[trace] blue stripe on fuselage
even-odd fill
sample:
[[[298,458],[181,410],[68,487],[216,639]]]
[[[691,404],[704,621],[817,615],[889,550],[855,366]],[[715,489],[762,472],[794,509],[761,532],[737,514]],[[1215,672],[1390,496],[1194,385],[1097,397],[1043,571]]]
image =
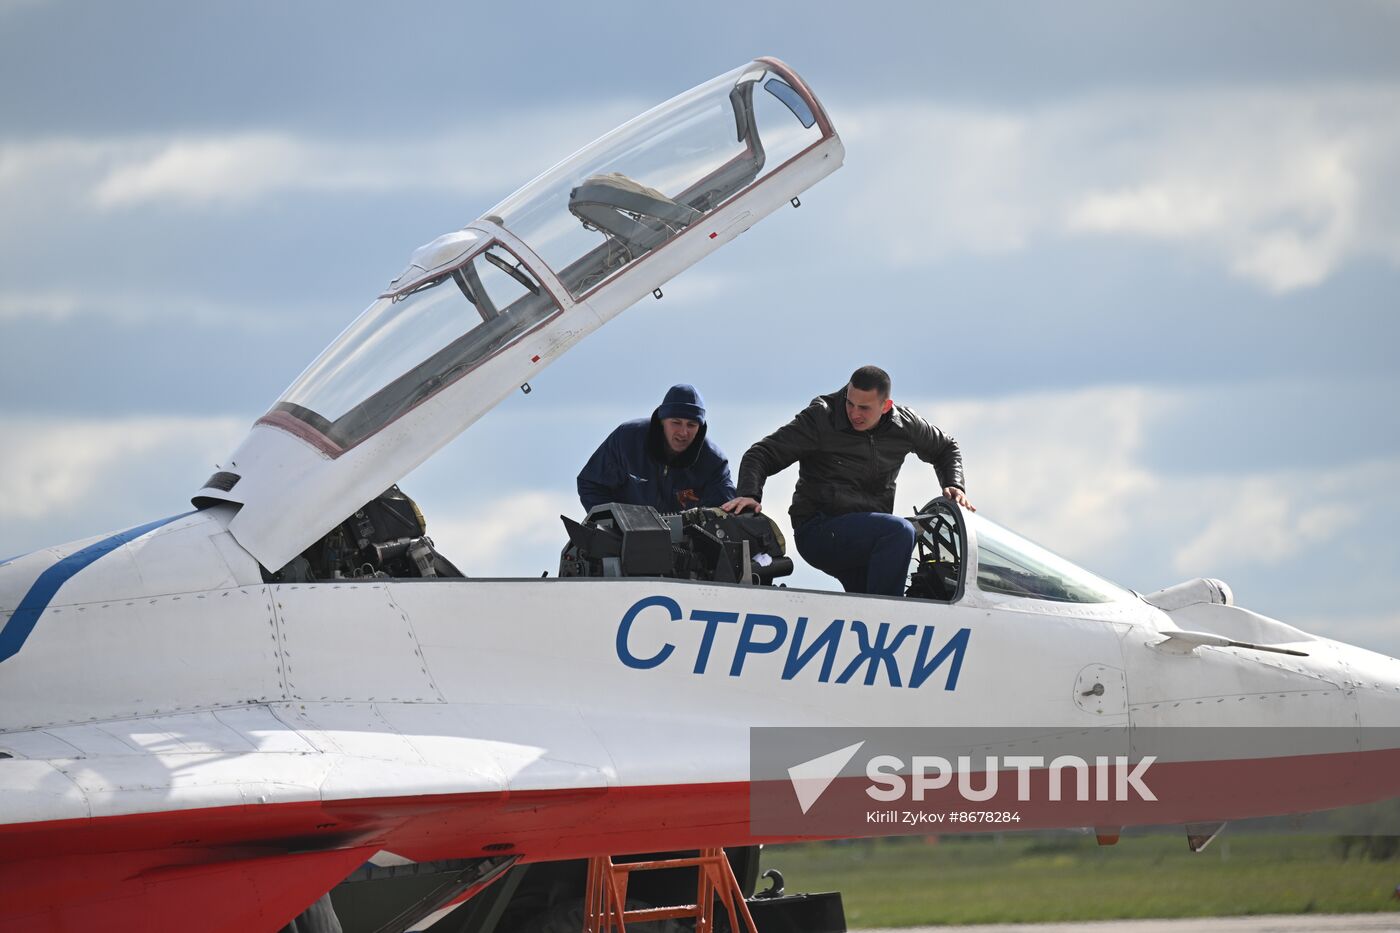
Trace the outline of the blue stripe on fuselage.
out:
[[[79,572],[106,554],[148,532],[192,513],[185,513],[165,518],[115,534],[71,554],[44,570],[35,580],[7,623],[0,631],[0,663],[16,654],[23,646],[41,615],[62,585]]]

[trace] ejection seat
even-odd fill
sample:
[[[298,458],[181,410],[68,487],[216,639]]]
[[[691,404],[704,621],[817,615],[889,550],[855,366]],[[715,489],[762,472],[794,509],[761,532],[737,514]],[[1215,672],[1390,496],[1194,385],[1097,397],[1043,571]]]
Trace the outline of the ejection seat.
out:
[[[600,230],[623,246],[631,258],[635,258],[656,247],[700,218],[701,212],[678,202],[620,173],[592,175],[570,192],[569,210],[586,225]]]
[[[596,504],[582,523],[560,515],[570,539],[561,554],[559,577],[627,577],[652,576],[729,583],[768,585],[794,571],[793,560],[786,555],[786,542],[778,526],[766,514],[733,515],[718,508],[694,508],[678,513],[660,513],[652,507],[621,503]]]

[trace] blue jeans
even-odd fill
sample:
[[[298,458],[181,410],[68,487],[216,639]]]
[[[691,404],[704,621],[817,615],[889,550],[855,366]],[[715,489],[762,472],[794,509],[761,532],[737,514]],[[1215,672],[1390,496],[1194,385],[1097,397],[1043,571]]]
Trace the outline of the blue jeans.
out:
[[[908,520],[887,513],[863,512],[830,517],[819,512],[793,531],[798,552],[809,564],[837,578],[846,592],[898,596],[903,596],[915,540],[915,530]]]

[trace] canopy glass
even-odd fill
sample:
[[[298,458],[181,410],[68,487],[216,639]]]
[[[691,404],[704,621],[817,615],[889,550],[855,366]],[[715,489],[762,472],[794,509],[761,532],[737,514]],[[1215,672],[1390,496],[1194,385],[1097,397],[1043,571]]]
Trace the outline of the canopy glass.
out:
[[[502,225],[526,242],[551,268],[574,297],[582,296],[620,270],[700,222],[712,211],[772,173],[833,132],[824,115],[801,81],[773,60],[758,60],[714,79],[638,117],[560,163],[496,206],[485,218]]]

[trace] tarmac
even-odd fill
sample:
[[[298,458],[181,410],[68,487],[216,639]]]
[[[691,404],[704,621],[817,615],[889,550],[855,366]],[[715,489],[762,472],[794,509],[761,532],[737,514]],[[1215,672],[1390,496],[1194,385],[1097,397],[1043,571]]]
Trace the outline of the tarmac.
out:
[[[956,930],[971,933],[1378,933],[1382,931],[1400,932],[1400,911],[1392,913],[1329,915],[1274,915],[1247,917],[1079,922],[1075,923],[1005,924],[905,928],[901,930],[865,930],[858,933],[951,933]]]

